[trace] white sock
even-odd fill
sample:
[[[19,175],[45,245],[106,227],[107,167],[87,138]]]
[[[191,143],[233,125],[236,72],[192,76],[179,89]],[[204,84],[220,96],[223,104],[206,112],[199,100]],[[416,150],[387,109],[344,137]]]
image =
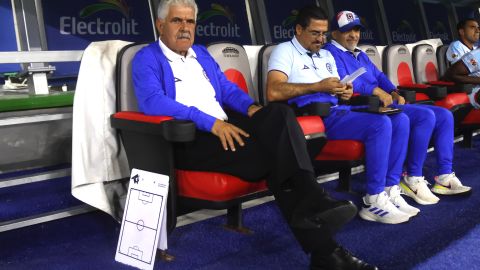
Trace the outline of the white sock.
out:
[[[443,183],[444,183],[446,179],[451,173],[449,174],[443,174],[438,176],[438,182]]]
[[[366,194],[366,199],[367,203],[371,203],[377,201],[378,197],[381,193],[377,193],[379,194],[369,195],[371,194]]]

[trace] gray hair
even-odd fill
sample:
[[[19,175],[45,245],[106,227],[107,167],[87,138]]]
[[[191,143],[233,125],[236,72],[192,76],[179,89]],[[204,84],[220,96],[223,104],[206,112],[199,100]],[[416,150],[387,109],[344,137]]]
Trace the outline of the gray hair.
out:
[[[170,7],[173,5],[187,6],[192,8],[193,10],[194,8],[195,16],[195,20],[198,12],[198,8],[196,3],[195,0],[161,0],[158,6],[157,11],[157,18],[162,20],[166,18],[168,14]]]

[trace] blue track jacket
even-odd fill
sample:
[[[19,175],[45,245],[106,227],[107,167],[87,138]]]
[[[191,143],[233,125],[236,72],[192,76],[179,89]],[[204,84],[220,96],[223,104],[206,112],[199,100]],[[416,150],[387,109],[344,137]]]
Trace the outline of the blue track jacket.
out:
[[[323,49],[330,51],[335,59],[338,73],[341,79],[347,75],[352,73],[361,67],[365,67],[368,71],[355,79],[353,83],[353,91],[362,95],[372,95],[375,87],[379,87],[383,90],[389,93],[396,89],[396,88],[386,76],[384,73],[379,70],[363,51],[359,53],[357,59],[350,51],[343,51],[331,43],[328,43],[323,46]]]
[[[161,49],[158,42],[154,42],[143,48],[138,52],[134,58],[132,65],[132,74],[135,93],[140,111],[148,115],[160,115],[171,116],[176,119],[193,121],[200,130],[210,132],[216,119],[194,107],[188,107],[176,101],[175,96],[176,91],[174,77],[172,70],[168,61]],[[195,45],[192,48],[196,53],[198,61],[205,71],[215,91],[217,100],[222,107],[227,106],[233,110],[246,115],[249,106],[255,102],[235,84],[229,81],[225,76],[213,58],[203,46]]]

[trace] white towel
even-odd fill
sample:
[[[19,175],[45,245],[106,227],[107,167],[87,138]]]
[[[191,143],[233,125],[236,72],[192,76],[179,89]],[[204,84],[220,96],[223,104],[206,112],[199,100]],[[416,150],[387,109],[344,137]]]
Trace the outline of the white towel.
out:
[[[123,148],[119,149],[116,132],[110,125],[110,115],[115,113],[115,70],[117,53],[130,42],[115,40],[111,41],[92,42],[85,50],[82,57],[74,100],[73,112],[72,143],[72,195],[78,199],[111,215],[117,220],[121,220],[128,182],[118,180],[128,178],[130,173],[125,153]]]

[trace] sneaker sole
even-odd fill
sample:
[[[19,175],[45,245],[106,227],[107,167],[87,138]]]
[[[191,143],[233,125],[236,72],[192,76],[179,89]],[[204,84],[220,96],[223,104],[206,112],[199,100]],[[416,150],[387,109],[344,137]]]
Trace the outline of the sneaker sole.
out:
[[[324,225],[333,233],[337,231],[347,223],[353,219],[356,215],[358,211],[356,206],[351,203],[336,207],[312,216],[311,218],[321,220],[321,224],[314,224],[307,219],[301,220],[290,225],[293,227],[299,229],[315,229],[320,228]]]
[[[401,209],[397,209],[400,211],[405,214],[410,216],[410,218],[413,217],[417,216],[420,212],[420,209],[419,211],[414,213],[410,213],[405,211],[402,211]]]
[[[438,203],[438,201],[434,202],[431,202],[423,200],[414,193],[405,183],[401,182],[400,183],[399,185],[401,189],[407,196],[412,198],[413,199],[418,203],[422,205],[430,205]]]
[[[435,187],[431,188],[431,190],[433,193],[441,195],[467,195],[471,193],[472,191],[472,189],[458,190],[454,190],[443,187]]]
[[[359,216],[363,219],[369,221],[377,222],[381,223],[390,224],[398,224],[407,222],[411,218],[407,215],[409,214],[404,213],[406,216],[407,214],[406,219],[394,220],[386,218],[381,218],[374,214],[373,214],[367,210],[365,211],[363,211],[363,209],[359,212]]]

